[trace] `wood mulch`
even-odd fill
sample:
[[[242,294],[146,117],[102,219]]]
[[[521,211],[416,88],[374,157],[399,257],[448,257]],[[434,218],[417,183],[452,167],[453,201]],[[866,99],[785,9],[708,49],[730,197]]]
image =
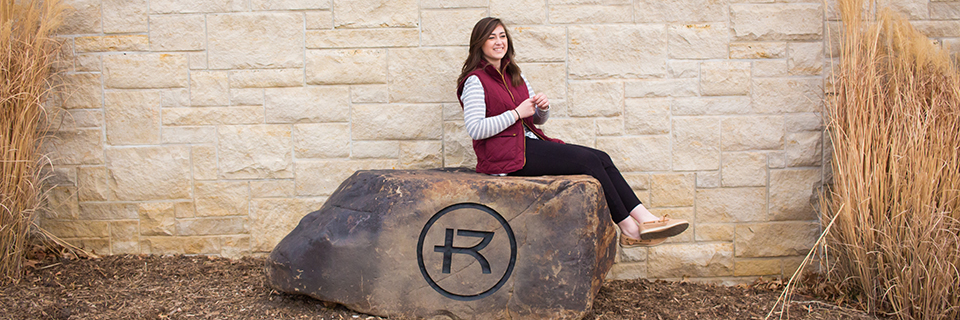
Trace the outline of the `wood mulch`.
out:
[[[0,319],[365,319],[383,319],[376,316],[356,313],[341,306],[322,302],[305,296],[277,292],[265,285],[264,258],[230,259],[200,256],[145,256],[127,255],[88,259],[48,255],[34,260],[28,260],[27,274],[19,283],[0,286]],[[587,319],[764,319],[777,300],[783,287],[779,280],[731,287],[682,282],[640,280],[605,282]],[[783,319],[878,319],[855,310],[796,295]],[[781,319],[776,312],[771,319]]]

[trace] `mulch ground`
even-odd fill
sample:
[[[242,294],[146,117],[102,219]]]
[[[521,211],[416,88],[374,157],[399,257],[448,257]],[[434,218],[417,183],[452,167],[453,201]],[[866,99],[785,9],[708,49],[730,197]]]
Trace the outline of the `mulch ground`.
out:
[[[323,302],[304,296],[277,292],[265,285],[264,259],[246,258],[238,260],[197,256],[126,256],[107,256],[99,259],[66,259],[62,257],[48,257],[38,260],[29,260],[26,275],[19,283],[0,286],[0,319],[359,319],[370,320],[383,318],[354,312],[338,305]],[[601,289],[588,319],[764,319],[777,300],[783,286],[778,280],[732,287],[680,282],[641,280],[607,281]],[[793,319],[878,319],[855,310],[821,302],[813,298],[795,295],[784,318]],[[779,319],[781,314],[777,313],[771,319]]]

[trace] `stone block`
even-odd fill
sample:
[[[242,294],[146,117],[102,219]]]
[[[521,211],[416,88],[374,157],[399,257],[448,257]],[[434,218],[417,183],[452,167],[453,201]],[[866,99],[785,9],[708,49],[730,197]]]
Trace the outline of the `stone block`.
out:
[[[490,16],[501,18],[503,22],[509,25],[540,25],[545,24],[547,15],[546,10],[547,8],[541,0],[489,0]]]
[[[624,102],[623,84],[619,82],[579,81],[568,82],[568,115],[576,117],[617,116],[621,114]]]
[[[758,113],[780,113],[813,112],[819,111],[823,100],[823,79],[819,78],[762,78],[753,80],[754,111]]]
[[[62,25],[57,29],[57,33],[61,35],[86,34],[99,34],[102,30],[102,0],[72,0],[70,3],[70,8],[64,12]]]
[[[112,221],[109,226],[111,238],[114,242],[120,241],[122,242],[135,241],[140,237],[139,225],[139,221]],[[117,250],[115,246],[113,250]],[[138,247],[136,251],[140,251]]]
[[[673,115],[678,116],[724,115],[734,115],[751,113],[751,100],[749,97],[737,96],[731,97],[708,97],[686,98],[680,98],[672,100],[671,109]]]
[[[568,24],[605,24],[628,23],[633,21],[633,7],[620,5],[616,6],[610,5],[550,5],[548,12],[548,18],[551,23]]]
[[[466,132],[462,121],[445,121],[443,127],[444,132],[443,141],[443,167],[464,167],[474,169],[476,165],[476,156],[472,146],[472,140]]]
[[[177,234],[181,236],[197,236],[220,235],[228,235],[239,234],[248,232],[244,227],[246,217],[217,217],[215,218],[203,218],[181,219],[177,219]]]
[[[666,73],[667,37],[664,27],[649,25],[597,25],[593,26],[572,26],[568,28],[568,70],[570,79],[644,78],[651,77],[663,77]],[[625,65],[623,61],[631,61]]]
[[[102,29],[104,33],[138,33],[147,32],[148,28],[148,18],[147,14],[148,0],[103,0],[101,4],[102,11],[101,16]]]
[[[735,228],[735,224],[716,224],[702,223],[698,222],[695,227],[695,241],[700,242],[705,242],[722,241],[731,242],[734,240]]]
[[[331,9],[331,1],[327,0],[252,0],[251,5],[253,10],[273,11],[276,10],[327,10]]]
[[[251,126],[221,126],[218,130],[219,175],[223,178],[232,179],[293,178],[293,166],[292,151],[293,143],[291,135],[291,129],[289,125],[253,125]]]
[[[360,312],[381,316],[426,318],[441,316],[463,319],[519,318],[532,319],[581,318],[587,312],[613,262],[616,248],[615,233],[596,181],[584,176],[521,178],[494,177],[468,172],[422,171],[360,171],[346,181],[321,209],[304,217],[299,226],[279,243],[268,259],[268,284],[281,291],[309,295],[318,299],[338,303]],[[482,245],[467,247],[481,237]],[[513,230],[537,230],[536,235]],[[572,238],[560,234],[580,234]],[[332,272],[338,273],[337,277],[326,276]],[[361,258],[356,252],[369,253]]]
[[[210,69],[257,69],[298,68],[303,66],[303,50],[304,28],[303,15],[296,13],[252,13],[248,14],[207,15],[207,46]]]
[[[700,224],[742,222],[768,221],[766,208],[767,196],[766,188],[758,187],[751,188],[724,188],[698,189],[696,193],[697,213],[697,227],[699,232]]]
[[[49,165],[44,165],[40,170],[40,175],[45,178],[43,183],[53,186],[78,186],[77,172],[80,167],[53,167]]]
[[[702,172],[697,172],[697,188],[717,188],[721,186],[720,177],[720,171],[704,171]]]
[[[40,146],[41,154],[49,155],[51,162],[55,165],[67,165],[71,164],[84,165],[95,165],[104,163],[103,144],[102,137],[104,132],[100,129],[78,129],[72,130],[59,131]]]
[[[771,41],[759,41],[757,42],[733,42],[729,44],[729,59],[781,59],[787,56],[787,42]]]
[[[729,27],[724,23],[711,23],[707,24],[683,24],[669,25],[668,32],[669,57],[673,59],[726,59],[729,55]]]
[[[297,159],[308,158],[345,158],[350,156],[351,142],[351,137],[350,124],[344,123],[321,123],[317,124],[297,124],[293,126],[295,155]]]
[[[613,265],[613,266],[608,274],[606,279],[615,280],[624,280],[643,279],[648,277],[648,263],[621,263],[619,262]]]
[[[101,110],[94,109],[58,110],[47,109],[47,115],[49,119],[43,119],[48,122],[39,124],[39,128],[48,128],[48,130],[66,131],[87,128],[99,128],[104,126],[103,114]]]
[[[208,55],[206,51],[200,52],[187,52],[188,60],[188,65],[191,70],[204,70],[208,69]]]
[[[333,29],[333,15],[332,11],[309,11],[305,13],[305,22],[307,30],[326,29]]]
[[[617,264],[633,262],[643,262],[647,260],[648,255],[648,251],[646,247],[627,248],[619,247],[618,258]]]
[[[354,171],[361,170],[395,169],[398,164],[398,160],[390,160],[372,159],[370,160],[351,160],[347,161],[337,160],[303,160],[297,162],[296,171],[296,191],[298,196],[327,196],[332,194],[343,180],[350,176]]]
[[[176,230],[176,216],[173,204],[164,202],[154,202],[150,203],[143,203],[139,204],[139,209],[140,237],[159,236],[171,236],[175,234]]]
[[[704,277],[731,276],[734,270],[733,244],[727,243],[698,243],[696,244],[667,244],[651,247],[648,259],[648,277],[659,278]]]
[[[820,113],[796,113],[785,115],[785,124],[787,133],[816,131],[817,132],[823,131],[825,118]]]
[[[76,62],[75,67],[77,72],[96,72],[98,73],[102,71],[101,55],[96,53],[92,54],[77,54],[75,61]]]
[[[701,63],[701,77],[700,85],[702,94],[708,96],[727,96],[746,95],[750,94],[751,86],[751,66],[750,62],[731,61],[706,61]]]
[[[443,166],[442,152],[443,146],[442,141],[436,140],[417,140],[413,141],[400,141],[400,155],[398,168],[407,169],[422,169],[439,168]]]
[[[781,223],[753,223],[736,225],[736,239],[734,244],[736,249],[736,257],[772,257],[805,255],[813,246],[820,233],[820,224],[816,222],[785,222]]]
[[[758,78],[763,77],[783,77],[789,74],[788,62],[784,60],[759,60],[753,62],[753,66],[751,70],[753,76]]]
[[[683,171],[706,170],[717,170],[720,166],[720,154],[721,140],[720,119],[713,117],[674,117],[672,128],[673,143],[674,147],[673,154],[673,169]]]
[[[80,211],[78,216],[78,220],[129,220],[138,218],[138,208],[136,204],[120,203],[104,203],[85,202],[80,204]]]
[[[520,65],[522,71],[525,78],[532,87],[535,93],[542,93],[546,95],[548,99],[557,100],[564,99],[567,93],[566,86],[566,65],[562,63],[525,63]]]
[[[622,172],[641,171],[666,171],[671,170],[671,152],[670,135],[650,135],[648,136],[608,137],[597,137],[597,148],[606,152],[610,155],[614,162]]]
[[[421,8],[451,8],[474,7],[488,7],[488,0],[477,1],[475,0],[421,0],[420,3]]]
[[[699,72],[700,62],[695,60],[668,60],[667,63],[668,75],[669,75],[675,78],[695,78],[699,76]]]
[[[230,88],[266,88],[289,87],[298,87],[303,86],[304,80],[304,69],[259,69],[257,70],[233,70],[229,71],[229,84]]]
[[[288,88],[271,88],[265,89],[265,101],[264,105],[266,116],[266,122],[271,123],[337,122],[344,122],[348,120],[350,111],[349,104],[350,95],[349,88],[345,86],[312,86],[310,87]]]
[[[71,186],[58,186],[51,188],[44,200],[49,210],[44,210],[40,216],[44,219],[40,219],[41,223],[51,220],[73,220],[77,219],[79,212],[78,194],[77,187]],[[55,233],[54,234],[59,236],[59,234]]]
[[[737,259],[735,263],[734,276],[750,276],[781,275],[781,260],[776,258],[763,258],[759,259]]]
[[[804,43],[800,42],[791,42],[789,45],[789,71],[790,75],[797,75],[818,76],[822,74],[824,70],[823,56],[824,57],[823,42]]]
[[[96,74],[76,73],[74,74],[66,74],[62,76],[63,82],[63,87],[59,91],[62,95],[62,107],[65,109],[87,109],[92,108],[94,109],[101,108],[103,95],[101,79],[101,74]]]
[[[264,103],[264,89],[256,88],[241,88],[239,89],[230,89],[229,92],[231,105],[238,106],[262,106]]]
[[[185,51],[202,50],[206,49],[206,15],[155,15],[150,17],[150,48],[154,51]]]
[[[823,11],[821,3],[777,3],[773,4],[730,4],[730,20],[737,40],[755,41],[760,40],[818,40],[823,38]]]
[[[621,118],[595,118],[596,130],[596,134],[599,136],[619,136],[623,135],[626,129],[625,128],[624,120]],[[627,100],[626,104],[628,105],[631,103]]]
[[[744,116],[727,118],[722,120],[722,151],[728,151],[761,150],[779,150],[783,148],[784,134],[784,118],[781,116]]]
[[[307,49],[348,48],[371,48],[394,47],[415,47],[419,45],[420,41],[420,34],[418,29],[414,28],[377,28],[373,29],[347,29],[325,30],[308,30],[306,33],[305,44]]]
[[[700,85],[696,79],[690,78],[684,79],[655,79],[649,80],[627,81],[624,84],[625,88],[624,93],[626,97],[641,98],[666,97],[691,97],[699,95]]]
[[[822,147],[822,136],[821,132],[809,132],[787,133],[785,139],[785,158],[787,167],[806,167],[821,166],[823,156]]]
[[[258,124],[264,122],[264,110],[262,106],[234,106],[232,107],[200,107],[178,108],[167,108],[163,109],[162,118],[162,124],[165,126],[191,126],[214,125],[229,125]]]
[[[721,170],[721,183],[725,187],[762,186],[766,186],[767,182],[767,158],[766,154],[759,152],[725,152],[723,155],[723,164]]]
[[[327,84],[374,84],[387,82],[387,51],[383,49],[373,49],[335,50],[306,50],[306,80],[308,84],[322,85]]]
[[[667,207],[672,207],[693,206],[695,198],[695,188],[696,176],[692,173],[687,173],[675,174],[669,173],[667,174],[653,174],[651,177],[651,200],[648,207],[654,208]]]
[[[487,16],[487,8],[471,8],[469,9],[454,9],[420,10],[421,36],[421,45],[426,46],[451,46],[468,44],[473,26],[473,22],[477,21]]]
[[[354,85],[350,86],[351,98],[351,102],[356,103],[387,103],[389,100],[389,93],[388,86],[384,84],[371,84],[369,85]],[[457,105],[458,111],[459,109],[459,105]]]
[[[251,197],[254,198],[293,198],[295,195],[295,180],[256,180],[250,181]]]
[[[229,74],[225,71],[198,71],[190,72],[190,105],[197,106],[224,106],[230,104],[230,93]]]
[[[103,56],[104,80],[104,87],[114,89],[131,89],[182,88],[188,86],[188,72],[187,59],[184,54],[169,54],[145,53],[143,54],[109,55]]]
[[[212,144],[216,143],[216,127],[212,126],[194,127],[168,127],[162,127],[162,144]]]
[[[929,4],[929,9],[930,19],[937,20],[960,20],[960,2],[935,2],[931,1]]]
[[[282,199],[268,199],[256,200],[252,202],[249,220],[249,229],[258,231],[250,234],[251,238],[251,250],[255,252],[270,252],[282,238],[295,228],[300,220],[310,211],[319,209],[324,203],[324,199],[308,198],[286,198]]]
[[[520,27],[513,27],[509,30],[515,48],[517,61],[522,62],[565,62],[567,50],[566,42],[567,34],[565,27],[555,26],[524,26]]]
[[[725,0],[718,1],[710,0],[684,0],[667,2],[656,0],[641,0],[636,1],[635,18],[635,22],[640,23],[663,23],[668,22],[689,23],[712,22],[723,22],[728,21],[728,3],[733,1]]]
[[[195,185],[194,197],[195,201],[196,217],[243,216],[248,215],[248,206],[251,196],[250,188],[247,182],[233,181],[225,181],[207,182],[197,181]],[[187,235],[183,233],[178,233],[181,235]]]
[[[441,48],[395,49],[390,51],[390,58],[388,62],[388,74],[390,94],[390,102],[420,103],[429,102],[442,102],[457,101],[456,92],[456,80],[462,67],[463,60],[467,55],[467,47],[449,47]],[[431,66],[426,69],[422,66]]]
[[[109,191],[109,187],[107,181],[106,171],[105,167],[90,167],[82,166],[77,168],[77,189],[79,201],[103,201],[108,200],[107,195]]]
[[[147,35],[109,35],[105,36],[92,36],[78,37],[74,39],[76,53],[103,52],[128,51],[146,51],[149,45],[149,41]]]
[[[799,169],[771,170],[770,183],[770,213],[773,220],[816,220],[818,217],[812,203],[816,191],[822,184],[821,171],[818,167],[817,169]]]
[[[187,107],[190,106],[189,95],[189,90],[185,88],[173,88],[171,89],[165,89],[159,90],[161,97],[161,106],[165,108]]]
[[[195,203],[192,201],[179,201],[173,203],[174,207],[175,215],[176,218],[191,218],[196,217],[196,212]]]
[[[333,0],[333,6],[336,10],[335,28],[376,28],[399,27],[408,27],[412,28],[418,26],[419,13],[417,0],[368,0],[364,1],[342,0]]]
[[[593,119],[589,118],[567,118],[565,119],[550,119],[545,125],[541,126],[545,134],[552,138],[560,139],[567,143],[591,147],[596,146],[596,126]]]
[[[351,159],[399,159],[399,141],[392,140],[390,141],[352,141]]]
[[[220,256],[229,259],[239,259],[251,255],[251,236],[247,235],[237,235],[235,236],[224,236],[220,238]]]
[[[244,0],[217,0],[195,1],[169,0],[150,0],[150,14],[157,14],[180,13],[224,13],[242,11],[247,9],[246,5],[248,1]]]
[[[443,133],[441,115],[442,108],[440,104],[408,105],[392,105],[354,105],[352,119],[364,119],[366,120],[353,123],[352,130],[354,140],[426,140],[441,139]]]
[[[111,199],[123,201],[139,201],[181,199],[190,198],[192,189],[191,182],[190,152],[189,148],[181,146],[110,148],[105,150],[108,181],[110,187]]]
[[[106,92],[104,99],[104,112],[106,128],[106,139],[109,144],[115,146],[119,145],[144,144],[156,144],[160,143],[161,124],[160,95],[151,91],[130,91],[124,90]]]

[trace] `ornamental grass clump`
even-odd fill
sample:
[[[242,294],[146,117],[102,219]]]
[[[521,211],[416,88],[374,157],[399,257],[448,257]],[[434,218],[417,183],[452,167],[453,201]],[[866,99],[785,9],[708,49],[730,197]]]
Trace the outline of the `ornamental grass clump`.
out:
[[[59,25],[63,8],[60,0],[0,0],[0,82],[0,152],[2,156],[0,160],[0,230],[0,283],[19,279],[28,237],[34,225],[34,217],[41,204],[41,155],[38,149],[42,138],[41,118],[44,114],[43,108],[44,98],[51,88],[50,80],[53,73],[53,64],[59,50],[59,45],[52,35]]]
[[[955,60],[895,13],[860,0],[839,0],[842,23],[839,62],[833,70],[833,86],[826,107],[829,132],[833,148],[832,183],[821,201],[822,221],[834,223],[824,236],[824,259],[827,275],[847,297],[872,313],[892,314],[901,319],[960,319],[960,72]]]

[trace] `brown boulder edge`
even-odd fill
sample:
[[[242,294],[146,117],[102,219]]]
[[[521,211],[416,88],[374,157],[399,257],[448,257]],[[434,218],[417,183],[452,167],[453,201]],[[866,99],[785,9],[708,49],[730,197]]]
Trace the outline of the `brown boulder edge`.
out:
[[[501,177],[479,174],[460,168],[425,170],[381,170],[359,171],[343,182],[319,210],[306,215],[296,228],[281,241],[269,256],[266,266],[268,284],[284,292],[308,295],[320,300],[341,304],[356,311],[379,316],[411,318],[492,319],[580,319],[589,311],[605,276],[612,266],[616,252],[615,231],[598,182],[589,176]]]

